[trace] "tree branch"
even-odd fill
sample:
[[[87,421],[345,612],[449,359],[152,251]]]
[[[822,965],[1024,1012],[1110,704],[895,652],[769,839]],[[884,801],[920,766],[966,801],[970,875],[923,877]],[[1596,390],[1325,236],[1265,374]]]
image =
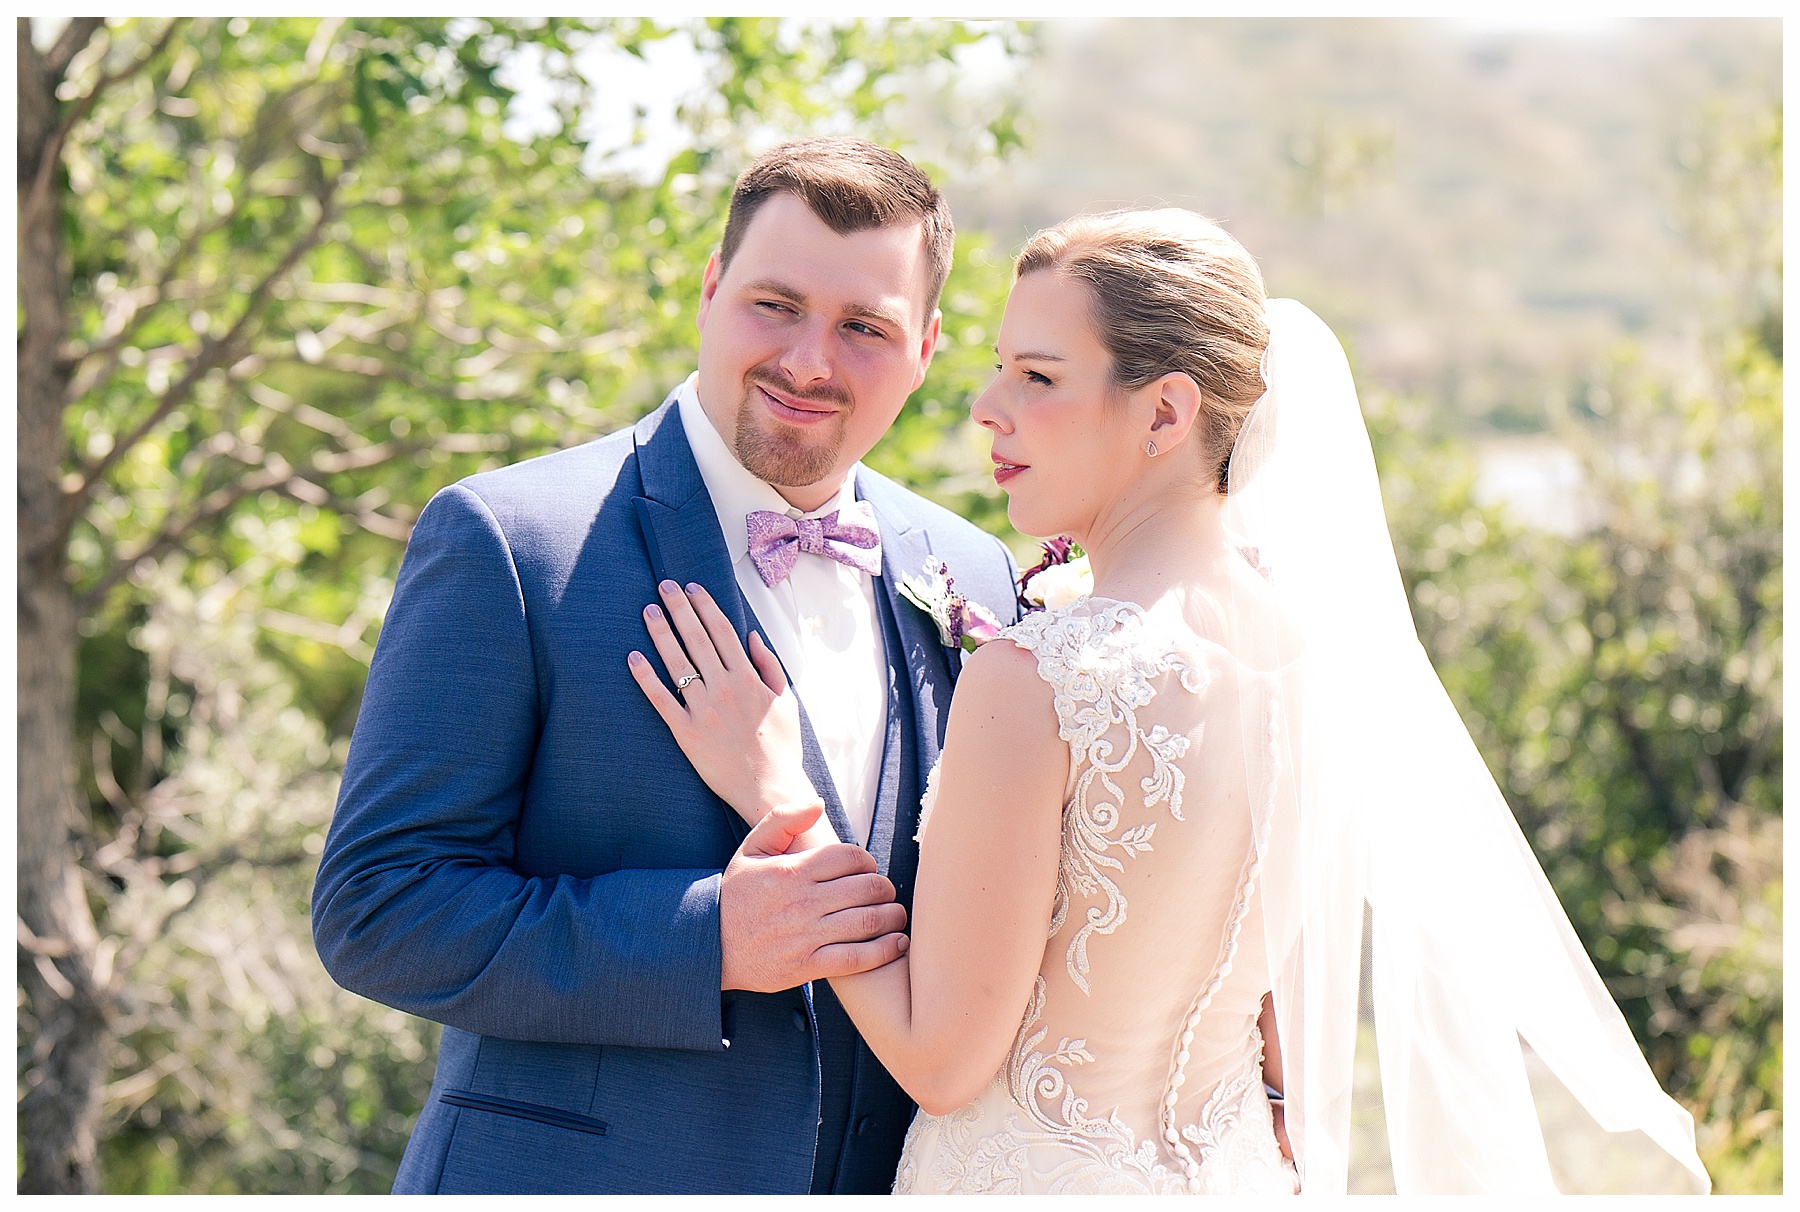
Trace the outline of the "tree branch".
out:
[[[71,405],[114,367],[123,348],[137,333],[152,310],[166,300],[169,286],[182,266],[198,247],[201,241],[229,224],[231,216],[222,216],[209,225],[197,225],[165,266],[154,286],[133,290],[134,295],[149,289],[150,297],[144,302],[133,306],[132,311],[114,335],[85,350],[71,353],[65,360],[72,367],[79,367],[97,357],[105,359],[103,365],[93,372],[75,374],[72,378],[66,398]]]
[[[170,20],[162,35],[149,51],[117,72],[103,74],[91,89],[67,113],[52,136],[42,155],[30,194],[22,211],[20,226],[26,227],[47,202],[64,143],[75,125],[90,112],[105,90],[139,73],[164,50],[185,18],[175,17]]]
[[[159,556],[180,544],[194,529],[221,516],[245,497],[268,489],[303,503],[334,510],[372,533],[404,543],[410,536],[412,524],[380,513],[377,509],[346,500],[300,475],[277,455],[272,464],[263,464],[259,471],[203,497],[182,519],[170,523],[129,556],[116,557],[111,568],[77,598],[77,606],[83,613],[96,609],[111,589],[140,562]]]
[[[266,472],[260,476],[254,475],[208,495],[180,522],[168,525],[129,557],[116,557],[113,566],[76,600],[78,609],[86,613],[96,608],[108,591],[129,573],[139,562],[162,554],[177,544],[195,527],[224,513],[245,496],[273,487],[286,473],[279,477]]]
[[[71,18],[50,51],[42,59],[43,70],[48,77],[59,78],[73,59],[89,42],[94,34],[104,23],[104,18],[93,17]],[[22,42],[30,42],[29,19],[19,18],[19,35]]]
[[[275,283],[284,277],[319,240],[336,213],[332,205],[338,178],[330,180],[320,199],[320,213],[308,232],[294,242],[278,264],[252,290],[238,319],[222,338],[206,338],[189,369],[178,382],[167,390],[149,415],[105,455],[81,472],[81,483],[66,494],[58,541],[65,536],[102,476],[192,394],[201,379],[214,368],[225,363]]]

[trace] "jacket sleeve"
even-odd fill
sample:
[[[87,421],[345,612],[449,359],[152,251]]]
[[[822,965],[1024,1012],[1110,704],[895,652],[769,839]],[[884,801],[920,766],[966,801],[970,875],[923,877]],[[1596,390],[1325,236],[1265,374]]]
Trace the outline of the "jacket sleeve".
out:
[[[459,484],[436,495],[414,529],[375,655],[312,897],[314,941],[327,970],[346,989],[414,1014],[476,1033],[519,1040],[718,1051],[721,1047],[718,870],[625,870],[590,877],[522,875],[510,866],[523,797],[542,727],[535,666],[519,579],[501,527],[478,494]]]

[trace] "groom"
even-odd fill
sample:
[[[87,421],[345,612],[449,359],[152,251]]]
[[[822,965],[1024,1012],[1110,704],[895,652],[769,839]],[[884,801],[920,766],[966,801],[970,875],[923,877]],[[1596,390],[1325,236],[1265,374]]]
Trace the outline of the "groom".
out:
[[[911,162],[861,140],[819,139],[775,147],[737,181],[721,246],[704,270],[698,371],[631,430],[460,482],[432,498],[413,533],[373,663],[313,897],[314,938],[327,968],[345,988],[444,1024],[435,1080],[397,1175],[396,1192],[886,1192],[914,1107],[861,1041],[823,979],[894,959],[916,871],[918,798],[941,747],[954,673],[934,623],[897,594],[899,578],[942,561],[965,594],[1012,618],[1012,561],[997,540],[859,465],[924,377],[940,327],[935,307],[951,260],[952,224],[942,196]],[[743,636],[759,630],[782,660],[802,706],[808,771],[844,844],[792,857],[739,853],[746,827],[697,777],[627,672],[627,653],[652,650],[643,619],[662,582],[705,585]]]

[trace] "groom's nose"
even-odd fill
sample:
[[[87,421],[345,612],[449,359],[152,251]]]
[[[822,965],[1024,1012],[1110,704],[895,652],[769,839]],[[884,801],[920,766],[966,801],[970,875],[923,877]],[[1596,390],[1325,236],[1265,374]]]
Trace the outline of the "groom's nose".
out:
[[[781,356],[780,366],[797,388],[803,389],[812,383],[831,378],[832,366],[830,357],[831,327],[823,318],[810,318],[807,322],[797,326],[793,333],[793,338]]]

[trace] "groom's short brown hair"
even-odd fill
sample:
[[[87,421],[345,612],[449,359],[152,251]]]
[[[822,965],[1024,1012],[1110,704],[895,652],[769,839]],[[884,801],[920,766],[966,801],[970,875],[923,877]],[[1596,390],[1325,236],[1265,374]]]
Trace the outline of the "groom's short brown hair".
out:
[[[928,177],[905,157],[860,138],[829,137],[783,143],[758,156],[737,179],[719,253],[721,273],[728,266],[761,203],[779,192],[797,195],[822,222],[841,235],[911,220],[921,221],[930,279],[925,314],[927,321],[936,308],[952,260],[954,229],[947,202]]]

